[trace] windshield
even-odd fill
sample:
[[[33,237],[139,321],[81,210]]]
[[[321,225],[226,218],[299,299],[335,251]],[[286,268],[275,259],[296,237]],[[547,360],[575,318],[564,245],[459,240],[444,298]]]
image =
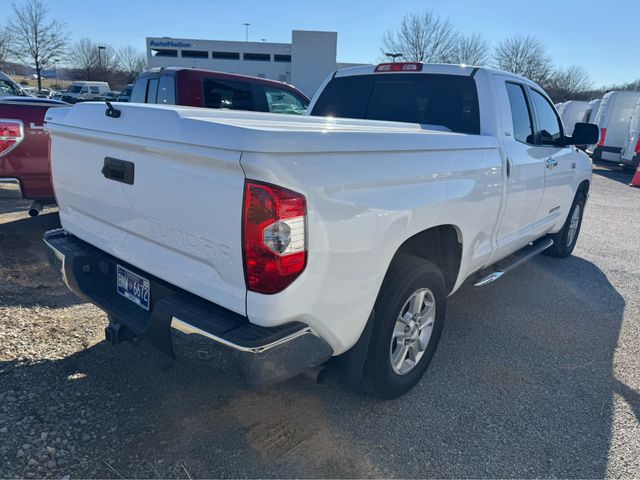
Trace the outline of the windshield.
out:
[[[82,87],[80,86],[70,86],[66,91],[70,93],[79,93],[82,91]]]
[[[415,123],[442,130],[443,128],[454,132],[480,134],[480,126],[478,98],[474,79],[468,76],[439,74],[394,73],[392,74],[375,74],[338,77],[331,80],[320,95],[310,115],[393,121]]]
[[[0,95],[20,95],[21,93],[20,89],[17,85],[12,82],[6,80],[0,79]]]

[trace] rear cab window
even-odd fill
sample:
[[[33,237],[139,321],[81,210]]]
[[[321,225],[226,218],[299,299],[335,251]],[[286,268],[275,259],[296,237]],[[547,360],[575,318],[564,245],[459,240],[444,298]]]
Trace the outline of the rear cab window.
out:
[[[311,115],[417,123],[431,128],[461,133],[480,134],[480,117],[477,91],[474,79],[467,76],[440,74],[391,73],[393,74],[376,74],[336,77],[329,82],[314,105]]]

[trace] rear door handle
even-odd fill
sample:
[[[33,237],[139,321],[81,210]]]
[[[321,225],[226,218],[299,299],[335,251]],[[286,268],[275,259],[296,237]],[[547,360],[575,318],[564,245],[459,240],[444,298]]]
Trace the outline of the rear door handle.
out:
[[[105,157],[103,167],[101,171],[105,178],[130,185],[134,185],[135,168],[134,163],[129,161],[121,160],[109,157]]]
[[[545,164],[547,169],[551,169],[555,168],[558,164],[558,161],[552,157],[550,157],[545,160]]]

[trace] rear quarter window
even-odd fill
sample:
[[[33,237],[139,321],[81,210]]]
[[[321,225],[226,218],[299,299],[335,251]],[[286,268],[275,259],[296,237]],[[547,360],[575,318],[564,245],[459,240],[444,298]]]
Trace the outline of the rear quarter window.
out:
[[[332,79],[322,92],[313,109],[311,115],[418,123],[427,126],[461,133],[480,134],[480,120],[477,91],[474,79],[467,76],[435,74],[393,73],[339,77]]]

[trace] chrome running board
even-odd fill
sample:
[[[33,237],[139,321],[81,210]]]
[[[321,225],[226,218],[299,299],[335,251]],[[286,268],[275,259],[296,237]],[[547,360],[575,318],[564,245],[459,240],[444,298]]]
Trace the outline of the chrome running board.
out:
[[[539,243],[529,245],[494,265],[496,268],[490,273],[481,277],[478,281],[474,283],[474,287],[479,287],[484,286],[497,280],[503,276],[507,272],[516,268],[553,245],[554,241],[551,239],[545,239]]]

